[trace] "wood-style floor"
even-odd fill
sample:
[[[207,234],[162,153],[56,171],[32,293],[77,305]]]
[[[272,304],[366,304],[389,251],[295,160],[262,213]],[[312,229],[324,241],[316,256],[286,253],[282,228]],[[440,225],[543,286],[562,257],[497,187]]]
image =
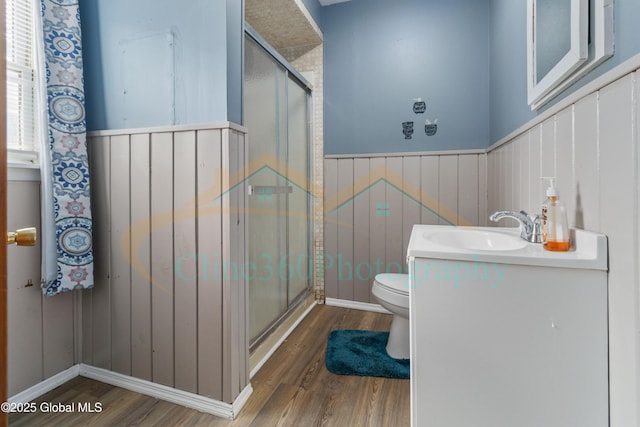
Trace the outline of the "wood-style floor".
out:
[[[282,426],[334,426],[347,427],[366,426],[397,427],[410,425],[410,380],[334,375],[325,368],[326,339],[329,332],[335,329],[389,330],[391,316],[357,310],[318,305],[303,321],[255,376],[251,381],[254,391],[235,421],[226,420],[177,405],[85,378],[78,377],[40,397],[36,402],[65,403],[101,403],[102,413],[69,413],[45,414],[38,412],[31,414],[11,414],[9,420],[10,426],[123,426],[127,425],[154,426],[254,426],[259,427]]]

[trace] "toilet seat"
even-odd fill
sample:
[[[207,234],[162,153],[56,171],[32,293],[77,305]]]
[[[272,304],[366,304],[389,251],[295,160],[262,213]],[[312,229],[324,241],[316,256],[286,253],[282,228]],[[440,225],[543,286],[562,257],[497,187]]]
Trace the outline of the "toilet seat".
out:
[[[409,278],[408,274],[401,274],[385,273],[376,275],[372,287],[372,294],[379,302],[381,306],[390,312],[393,316],[386,347],[386,351],[389,356],[395,359],[410,359],[409,308]]]
[[[409,277],[407,274],[391,273],[383,273],[375,276],[375,282],[386,290],[408,296],[409,294]]]
[[[402,313],[407,312],[406,317],[408,317],[409,299],[409,282],[407,274],[384,273],[376,275],[374,281],[372,288],[372,294],[385,306],[385,303],[393,305]],[[389,307],[384,307],[388,309]]]

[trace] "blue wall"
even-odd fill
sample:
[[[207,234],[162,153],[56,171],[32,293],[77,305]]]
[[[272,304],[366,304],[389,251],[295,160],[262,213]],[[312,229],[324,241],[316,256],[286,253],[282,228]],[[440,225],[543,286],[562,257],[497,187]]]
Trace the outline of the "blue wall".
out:
[[[305,6],[320,29],[322,29],[321,15],[321,11],[322,7],[318,0],[302,0]]]
[[[532,112],[527,104],[527,85],[526,76],[527,72],[526,51],[526,1],[490,0],[491,75],[490,82],[491,94],[490,99],[491,135],[490,142],[493,143],[515,130],[537,115]],[[587,83],[640,52],[640,0],[614,0],[614,19],[615,49],[614,56],[606,61],[566,90],[539,111],[544,111]]]
[[[226,39],[227,47],[227,120],[239,124],[243,124],[243,94],[244,74],[243,70],[244,56],[244,7],[243,0],[227,0],[227,6],[226,10],[227,14],[227,35]],[[210,42],[215,42],[210,38]]]
[[[355,0],[322,8],[322,26],[324,34],[324,115],[325,154],[402,152],[453,149],[485,148],[489,139],[489,14],[488,1],[468,0],[445,1],[437,0]],[[427,136],[424,130],[425,119],[438,119],[437,135]],[[404,121],[414,121],[415,131],[411,140],[405,140],[401,130]],[[413,114],[413,98],[422,98],[426,103],[426,113]]]
[[[238,0],[191,0],[184,2],[169,0],[79,0],[82,19],[88,130],[114,129],[221,121],[241,122],[242,78],[242,20],[243,2]]]
[[[325,154],[378,153],[474,148],[485,148],[507,135],[589,82],[640,52],[640,0],[615,0],[614,11],[615,52],[613,56],[537,112],[531,110],[527,103],[526,1],[500,0],[460,0],[452,1],[418,0],[355,0],[321,8],[325,47]],[[427,102],[427,112],[421,116],[410,113],[412,98],[422,97]],[[423,125],[426,118],[438,120],[438,132],[433,138],[424,134]],[[412,140],[405,140],[401,132],[401,122],[414,120],[415,131]]]
[[[491,136],[487,146],[509,133],[535,116],[535,112],[532,112],[527,102],[527,64],[526,41],[526,1],[500,0],[491,0],[490,37],[490,88]]]
[[[535,117],[526,102],[526,1],[500,0],[393,0],[356,0],[321,8],[317,0],[303,0],[310,13],[323,30],[325,43],[325,150],[327,154],[423,151],[449,149],[485,148]],[[80,0],[82,18],[88,129],[94,130],[225,121],[242,122],[242,0],[191,0],[185,3],[166,0]],[[614,13],[615,55],[551,102],[547,108],[585,84],[640,52],[640,2],[636,0],[616,0]],[[413,120],[415,129],[412,140],[403,139],[401,123]],[[411,109],[414,98],[421,97],[427,105],[425,114],[414,114]],[[433,137],[424,133],[425,119],[438,120],[438,131]]]

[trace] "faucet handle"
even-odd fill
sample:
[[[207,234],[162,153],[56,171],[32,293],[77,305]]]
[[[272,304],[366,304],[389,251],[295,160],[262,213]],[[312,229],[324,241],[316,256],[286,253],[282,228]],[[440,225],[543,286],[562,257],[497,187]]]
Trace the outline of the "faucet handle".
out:
[[[534,220],[540,217],[540,214],[528,214],[525,210],[521,210],[520,213],[528,217],[529,219]]]
[[[540,222],[541,220],[541,215],[536,213],[537,214],[528,214],[525,210],[521,210],[520,213],[528,218],[533,223]]]
[[[529,214],[524,210],[520,210],[520,213],[528,218],[532,220],[534,219],[535,215]]]
[[[525,210],[521,210],[520,213],[530,220],[529,222],[523,224],[523,230],[522,237],[526,240],[532,243],[543,243],[542,222],[541,220],[542,218],[540,214],[528,214]]]
[[[532,224],[532,228],[530,236],[528,240],[532,243],[543,243],[542,220],[541,214],[535,214],[530,216]]]

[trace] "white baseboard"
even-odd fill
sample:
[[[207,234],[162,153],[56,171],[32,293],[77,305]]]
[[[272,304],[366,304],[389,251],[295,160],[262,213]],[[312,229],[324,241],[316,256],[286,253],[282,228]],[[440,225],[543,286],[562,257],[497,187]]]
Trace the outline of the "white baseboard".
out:
[[[231,404],[202,396],[163,385],[121,374],[111,371],[87,365],[79,364],[79,375],[139,393],[177,404],[231,420],[235,418],[249,397],[253,390],[250,383],[245,387],[236,399],[233,404]]]
[[[381,313],[388,314],[393,314],[387,310],[379,304],[359,302],[355,301],[339,299],[331,298],[325,298],[325,304],[331,306],[341,307]]]
[[[13,396],[8,399],[8,403],[27,403],[32,401],[44,394],[63,384],[79,375],[79,365],[74,365],[67,369]]]
[[[273,354],[288,337],[293,331],[318,303],[314,300],[307,308],[283,335],[256,365],[250,372],[250,378],[252,378],[261,368]]]
[[[136,392],[217,416],[232,420],[237,416],[253,391],[251,383],[245,387],[231,404],[144,380],[103,369],[83,364],[77,364],[9,398],[8,403],[28,403],[59,386],[78,376],[82,376],[115,386]]]
[[[232,403],[232,418],[230,419],[235,419],[248,400],[254,390],[249,382]]]

